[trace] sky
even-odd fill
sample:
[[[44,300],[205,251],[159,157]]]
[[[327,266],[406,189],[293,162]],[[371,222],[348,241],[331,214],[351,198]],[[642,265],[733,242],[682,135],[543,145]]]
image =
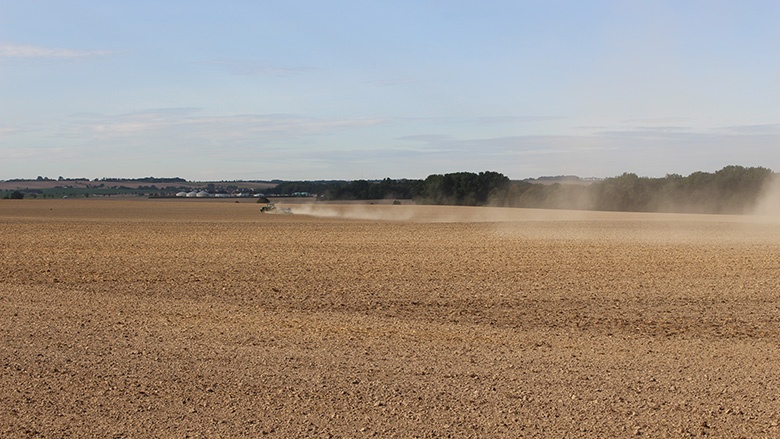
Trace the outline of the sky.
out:
[[[124,2],[100,0],[0,0],[0,180],[37,177],[96,178],[180,177],[189,180],[286,180],[418,178],[441,173],[495,171],[514,179],[559,175],[608,177],[630,172],[649,177],[717,170],[728,165],[761,166],[780,171],[780,3],[774,0],[537,0],[494,1],[434,0],[137,0]]]

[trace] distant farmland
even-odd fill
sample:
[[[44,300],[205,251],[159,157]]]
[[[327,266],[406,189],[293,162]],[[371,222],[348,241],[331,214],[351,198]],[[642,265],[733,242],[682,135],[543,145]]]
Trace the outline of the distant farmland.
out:
[[[69,179],[59,180],[47,179],[45,180],[18,180],[0,181],[0,198],[13,191],[21,191],[31,198],[39,197],[46,198],[105,196],[171,196],[180,191],[204,190],[258,193],[276,186],[274,182],[247,182],[243,181],[231,182],[191,182],[178,179],[161,179],[157,181],[153,179],[103,180],[75,179]],[[178,180],[167,182],[163,180]]]

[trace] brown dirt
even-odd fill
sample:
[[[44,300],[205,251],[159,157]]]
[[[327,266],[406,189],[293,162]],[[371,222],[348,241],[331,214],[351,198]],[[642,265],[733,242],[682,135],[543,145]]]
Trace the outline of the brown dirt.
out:
[[[298,215],[260,215],[257,203],[176,200],[1,200],[0,217],[0,437],[478,437],[689,437],[780,437],[780,226],[777,222],[725,216],[665,215],[403,206],[293,206]]]

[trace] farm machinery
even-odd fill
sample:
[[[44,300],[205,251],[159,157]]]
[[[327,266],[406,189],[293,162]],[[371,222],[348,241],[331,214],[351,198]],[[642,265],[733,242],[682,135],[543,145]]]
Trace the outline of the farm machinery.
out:
[[[277,207],[273,202],[269,202],[269,203],[261,208],[261,213],[285,214],[292,214],[292,210],[289,208],[281,207]]]

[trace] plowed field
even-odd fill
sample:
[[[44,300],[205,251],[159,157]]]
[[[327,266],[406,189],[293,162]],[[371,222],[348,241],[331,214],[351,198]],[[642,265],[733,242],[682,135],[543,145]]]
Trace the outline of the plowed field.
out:
[[[767,218],[378,205],[370,206],[293,206],[294,215],[260,215],[258,203],[211,200],[0,200],[0,437],[522,437],[779,437],[780,424],[780,224]]]

